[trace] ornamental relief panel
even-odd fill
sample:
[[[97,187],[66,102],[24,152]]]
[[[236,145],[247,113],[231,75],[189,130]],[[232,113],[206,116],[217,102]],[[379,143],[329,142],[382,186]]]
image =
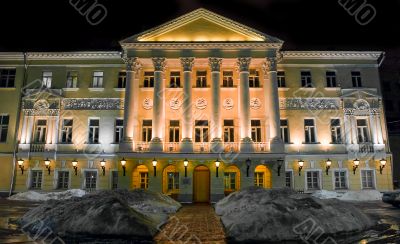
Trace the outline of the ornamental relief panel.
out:
[[[332,98],[281,98],[280,101],[280,109],[289,110],[336,110],[340,109],[340,105],[341,105],[340,99]]]
[[[30,116],[56,116],[59,114],[60,108],[59,100],[47,101],[49,100],[43,99],[35,100],[31,99],[27,99],[22,101],[22,109],[25,115]]]
[[[204,98],[200,98],[196,99],[195,103],[195,107],[198,109],[203,110],[207,107],[208,103],[206,99]]]
[[[145,110],[149,110],[153,108],[153,100],[150,98],[145,98],[143,101],[142,105]]]
[[[173,98],[170,100],[170,104],[169,104],[171,109],[176,110],[177,110],[181,107],[182,103],[178,98]]]
[[[227,110],[229,110],[233,109],[234,105],[234,102],[232,98],[226,98],[225,100],[224,98],[223,104],[223,108]]]
[[[80,99],[74,98],[68,98],[62,100],[62,108],[66,110],[123,110],[124,108],[124,104],[123,99],[115,98],[78,98]]]
[[[260,109],[261,107],[261,100],[258,98],[251,98],[250,101],[250,108],[256,110]]]

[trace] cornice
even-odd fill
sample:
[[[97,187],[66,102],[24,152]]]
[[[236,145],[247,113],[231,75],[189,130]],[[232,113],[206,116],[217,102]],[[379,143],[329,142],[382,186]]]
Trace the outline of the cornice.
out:
[[[0,61],[20,61],[24,60],[24,54],[21,52],[0,52]]]
[[[93,51],[93,52],[89,51],[91,52],[33,52],[27,53],[27,59],[30,60],[93,60],[100,59],[102,60],[121,59],[121,53],[116,51],[103,52],[101,51],[97,52]]]
[[[197,43],[177,42],[138,42],[136,43],[125,43],[121,44],[124,49],[130,49],[128,48],[137,49],[180,49],[230,49],[228,50],[235,49],[252,49],[256,50],[275,49],[280,49],[283,45],[280,43],[276,43],[254,42],[237,42],[233,43],[227,42],[208,42],[200,43],[202,42]]]
[[[284,51],[282,52],[284,60],[285,59],[355,59],[374,60],[378,60],[384,52],[374,51]]]

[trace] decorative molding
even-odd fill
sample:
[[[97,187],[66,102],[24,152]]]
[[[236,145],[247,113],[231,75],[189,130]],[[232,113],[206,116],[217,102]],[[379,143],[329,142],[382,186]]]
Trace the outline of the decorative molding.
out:
[[[221,70],[222,59],[220,58],[211,57],[210,59],[209,57],[209,65],[211,69],[212,72],[220,72]]]
[[[224,98],[223,105],[224,109],[229,110],[233,109],[234,106],[234,102],[232,98],[226,98],[225,100]]]
[[[126,65],[126,70],[129,71],[137,72],[141,69],[142,65],[141,64],[136,57],[131,58],[127,57],[124,57],[123,60]]]
[[[269,49],[277,49],[281,48],[282,44],[280,43],[270,43],[248,42],[250,43],[243,42],[239,42],[231,43],[227,42],[223,43],[179,43],[175,42],[145,43],[130,43],[122,44],[123,48],[139,49],[143,50],[154,49],[173,50],[180,49],[189,49],[193,50],[206,49],[219,49],[223,50],[242,49],[264,50]]]
[[[206,99],[204,98],[198,98],[197,100],[196,98],[195,104],[196,108],[202,110],[203,110],[207,107],[208,103]]]
[[[192,71],[192,70],[194,63],[194,58],[192,57],[188,57],[190,58],[181,58],[180,61],[181,59],[181,64],[183,68],[183,71]]]
[[[250,101],[250,108],[256,110],[260,109],[262,105],[261,104],[261,100],[258,98],[251,98]]]
[[[180,109],[180,108],[182,104],[182,102],[177,98],[172,98],[170,101],[170,108],[174,110],[176,110]]]
[[[282,52],[284,60],[290,58],[307,59],[360,59],[371,59],[376,60],[380,58],[382,54],[382,52],[366,52],[344,51],[284,51]]]
[[[124,108],[124,103],[123,99],[115,98],[67,98],[62,100],[62,108],[66,110],[123,110]]]
[[[263,71],[266,73],[270,72],[277,71],[277,62],[276,58],[271,57],[267,57],[265,62],[263,64]]]
[[[238,58],[238,60],[237,64],[240,72],[247,72],[249,71],[249,67],[251,62],[251,58],[249,57],[245,57],[243,58]]]
[[[28,116],[58,116],[60,111],[60,104],[58,99],[54,100],[38,99],[39,100],[29,99],[24,99],[22,102],[22,109],[25,115]]]
[[[153,66],[154,64],[154,69],[155,71],[159,71],[164,72],[166,67],[166,59],[161,57],[154,57],[156,58],[152,58]]]
[[[142,105],[144,109],[149,110],[153,108],[153,100],[150,98],[145,98],[143,101]]]
[[[103,59],[101,60],[108,59],[117,59],[121,60],[121,53],[119,52],[112,51],[110,52],[33,52],[27,53],[27,59],[30,60],[83,60],[87,59],[91,60],[96,59]]]
[[[336,110],[340,109],[340,99],[336,98],[280,98],[280,109],[289,110]]]

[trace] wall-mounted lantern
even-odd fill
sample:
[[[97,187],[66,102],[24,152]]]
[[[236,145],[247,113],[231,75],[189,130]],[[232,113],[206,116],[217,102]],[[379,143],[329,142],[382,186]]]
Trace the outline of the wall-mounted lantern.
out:
[[[154,174],[154,177],[156,177],[156,171],[157,163],[158,163],[156,159],[154,158],[152,162]]]
[[[51,168],[50,164],[51,162],[47,157],[44,161],[46,169],[48,170],[48,174],[49,176],[51,172]]]
[[[299,160],[298,162],[299,170],[299,176],[301,176],[301,172],[303,168],[304,164],[304,161],[303,160]]]
[[[126,161],[124,157],[120,162],[122,166],[123,172],[123,176],[127,175],[126,174],[126,166],[125,166],[127,161]]]
[[[18,162],[18,165],[21,171],[22,176],[24,172],[24,167],[23,163],[24,165],[24,160],[20,158],[17,162]]]
[[[249,177],[249,171],[251,164],[251,160],[248,158],[246,161],[247,171],[246,172],[246,176]]]
[[[218,159],[215,161],[216,171],[216,175],[217,179],[219,177],[218,170],[219,172],[220,162]]]
[[[187,158],[185,158],[183,162],[184,164],[185,173],[185,177],[187,177],[187,170],[188,164],[189,162]]]
[[[386,159],[382,158],[380,161],[380,165],[379,170],[380,168],[380,174],[382,174],[383,170],[385,167],[387,162]]]
[[[331,167],[332,162],[328,157],[328,160],[326,162],[326,175],[329,175],[329,170]]]
[[[360,161],[356,158],[353,162],[353,173],[355,176],[356,171],[359,166]]]
[[[103,176],[105,176],[105,168],[106,162],[103,158],[102,161],[100,161],[101,166],[102,170]]]
[[[78,167],[77,168],[78,162],[77,160],[73,160],[72,162],[73,168],[75,172],[75,175],[77,175],[77,171]]]
[[[284,160],[280,159],[278,161],[278,171],[277,172],[278,176],[280,176],[281,170],[281,169],[283,165]]]

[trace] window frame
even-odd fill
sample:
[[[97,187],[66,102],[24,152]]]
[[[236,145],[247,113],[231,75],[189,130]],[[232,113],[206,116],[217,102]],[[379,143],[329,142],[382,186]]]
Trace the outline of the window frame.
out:
[[[232,119],[224,119],[223,122],[223,142],[226,143],[234,143],[235,141],[235,127],[234,120]],[[232,122],[232,125],[225,125],[226,122]]]
[[[42,87],[50,89],[52,85],[53,76],[53,72],[52,71],[48,71],[44,70],[46,71],[42,71]]]
[[[0,114],[0,143],[7,143],[7,139],[9,134],[10,116],[9,114]],[[4,122],[4,125],[3,122],[3,121],[6,117],[7,123]],[[4,133],[3,135],[3,131],[5,131]]]
[[[290,144],[290,137],[289,120],[287,118],[284,118],[280,119],[280,126],[281,134],[281,138],[285,144]],[[286,125],[282,125],[282,121],[286,121],[287,123]],[[287,135],[287,142],[285,139],[284,135]],[[285,130],[287,131],[285,134]]]
[[[169,123],[168,132],[169,130],[169,138],[168,138],[170,143],[176,143],[180,142],[181,133],[180,132],[180,120],[170,120]],[[177,125],[172,125],[172,122],[178,122]]]
[[[88,143],[86,144],[100,144],[100,118],[94,117],[88,119]],[[92,121],[98,121],[98,125],[89,125],[91,124],[90,122]],[[92,131],[93,129],[93,133]]]
[[[259,88],[261,87],[260,78],[260,73],[258,69],[249,69],[249,88]]]
[[[305,178],[305,189],[308,191],[315,191],[323,189],[322,184],[322,170],[318,169],[309,169],[305,170],[304,176]],[[308,173],[317,173],[318,179],[317,178],[318,187],[316,188],[309,188],[308,179]],[[314,181],[311,183],[315,183]]]
[[[78,88],[79,74],[79,72],[78,71],[70,70],[71,71],[67,71],[66,80],[65,88]],[[75,74],[76,75],[71,75],[71,74]]]
[[[72,144],[73,133],[73,118],[63,118],[61,122],[61,128],[60,143],[65,144]],[[65,121],[68,121],[72,121],[72,124],[67,126],[65,125]],[[70,134],[70,139],[69,141],[67,135]],[[66,136],[65,137],[65,141],[64,138],[64,132]]]
[[[91,88],[104,88],[104,71],[97,70],[99,71],[93,71],[92,76]],[[96,75],[96,73],[100,73],[103,75],[99,76],[101,75]]]
[[[210,133],[209,129],[210,124],[208,120],[195,120],[194,131],[194,142],[197,143],[208,143],[210,140]],[[200,123],[200,121],[207,121],[207,125],[201,124],[203,125],[198,124]],[[200,141],[197,140],[197,130],[199,130],[200,131],[199,136]],[[199,123],[197,123],[198,121]],[[206,130],[206,134],[205,132]],[[197,124],[199,125],[196,125]],[[208,140],[205,140],[206,139]]]
[[[286,88],[286,75],[285,71],[284,71],[280,70],[282,71],[277,71],[277,84],[278,88]]]
[[[146,88],[154,88],[155,79],[154,72],[155,71],[144,71],[143,76],[143,87]]]
[[[71,174],[69,170],[57,170],[56,187],[57,190],[66,190],[70,188],[70,186]],[[67,187],[60,187],[60,175],[62,174],[66,174],[67,172],[68,176],[66,177],[64,176],[63,178],[64,180],[67,179],[67,182],[63,181],[62,184],[64,186],[65,182],[67,185]]]
[[[361,189],[364,190],[364,189],[367,190],[372,190],[376,189],[377,184],[376,183],[376,171],[372,169],[366,168],[365,169],[361,169],[360,172]],[[363,173],[365,172],[371,172],[372,180],[372,187],[368,187],[364,186],[363,181]]]
[[[353,87],[354,88],[359,88],[363,87],[362,84],[362,76],[361,71],[354,70],[356,71],[351,71],[351,79]]]
[[[234,75],[233,71],[229,70],[224,70],[222,73],[222,83],[223,81],[222,87],[226,88],[230,88],[234,87]]]
[[[118,77],[117,88],[120,89],[124,89],[126,88],[127,78],[127,71],[123,70],[122,70],[118,72]]]
[[[0,89],[3,88],[15,88],[16,83],[15,85],[16,75],[17,73],[16,68],[0,68]],[[10,71],[13,71],[14,73],[15,74],[10,74]],[[5,71],[7,71],[7,74],[2,73]],[[2,86],[3,82],[4,79],[4,86]],[[11,83],[12,85],[9,84]]]
[[[251,129],[251,137],[254,143],[255,142],[261,142],[263,141],[262,136],[262,129],[261,120],[259,119],[251,119],[250,123]],[[253,125],[252,126],[253,122],[259,122],[259,125]],[[254,136],[253,134],[254,132]],[[254,140],[255,139],[257,140]]]
[[[153,134],[152,126],[153,124],[151,119],[144,119],[141,124],[142,126],[141,130],[141,134],[142,142],[151,142]],[[145,122],[149,122],[150,120],[151,124],[152,125],[145,125]]]
[[[332,184],[334,189],[337,190],[348,190],[349,188],[349,173],[347,169],[337,168],[339,169],[333,169],[332,172]],[[339,187],[339,189],[336,185],[336,173],[341,173],[344,172],[345,174],[345,187]],[[341,176],[338,177],[341,178]]]
[[[331,140],[331,144],[343,144],[343,139],[341,122],[340,118],[331,118],[330,122]],[[332,122],[333,120],[337,120],[339,121],[339,125],[333,125]],[[333,140],[335,136],[336,140]],[[339,129],[339,133],[338,131]]]
[[[37,118],[35,122],[33,139],[34,143],[43,143],[43,144],[47,142],[48,124],[48,120],[44,118]],[[46,123],[46,125],[39,125],[39,121],[45,121]],[[39,128],[41,128],[39,134]],[[44,128],[44,133],[43,131]],[[40,134],[39,136],[37,135]],[[41,139],[43,140],[40,140]]]
[[[301,87],[304,88],[313,88],[312,73],[310,70],[302,70],[301,72],[300,70],[301,83]],[[307,75],[305,75],[305,73],[310,73]]]
[[[181,80],[182,75],[181,77],[181,72],[179,71],[170,71],[170,77],[169,88],[181,88],[181,84],[182,78]],[[172,74],[175,73],[174,75]],[[175,74],[180,74],[178,75]]]
[[[304,118],[304,136],[304,144],[317,144],[318,142],[317,135],[316,122],[315,118]],[[311,120],[313,121],[313,125],[312,126],[308,125],[306,125],[306,120]],[[312,129],[314,136],[314,142],[312,139],[312,133],[310,134],[311,129]],[[310,141],[307,141],[307,133],[308,133]]]
[[[196,88],[207,88],[208,86],[207,82],[208,84],[207,78],[208,74],[207,70],[197,70],[196,73]],[[206,74],[201,74],[200,76],[200,72],[201,73],[203,72]]]
[[[114,123],[114,142],[117,143],[121,143],[123,141],[124,131],[124,122],[123,118],[115,118]],[[120,125],[118,125],[117,121],[122,121],[122,124]]]

